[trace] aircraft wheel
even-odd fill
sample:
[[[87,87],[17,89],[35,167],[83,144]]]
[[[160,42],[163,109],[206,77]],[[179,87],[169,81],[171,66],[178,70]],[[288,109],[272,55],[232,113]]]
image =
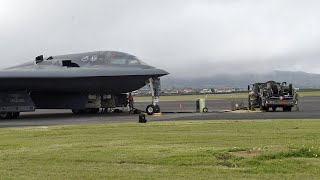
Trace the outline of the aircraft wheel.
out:
[[[1,112],[0,114],[0,118],[3,119],[11,119],[13,115],[11,112]]]
[[[160,113],[161,111],[160,106],[159,105],[155,105],[154,113]]]
[[[153,105],[148,105],[146,109],[147,114],[149,115],[153,115],[155,112],[155,106]]]

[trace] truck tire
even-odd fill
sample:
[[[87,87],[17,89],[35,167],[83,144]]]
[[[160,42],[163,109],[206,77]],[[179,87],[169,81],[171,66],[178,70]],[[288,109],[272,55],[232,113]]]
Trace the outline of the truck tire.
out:
[[[291,112],[292,111],[292,107],[283,107],[283,111],[287,112]]]
[[[269,112],[269,107],[267,107],[260,105],[260,110],[263,111]]]

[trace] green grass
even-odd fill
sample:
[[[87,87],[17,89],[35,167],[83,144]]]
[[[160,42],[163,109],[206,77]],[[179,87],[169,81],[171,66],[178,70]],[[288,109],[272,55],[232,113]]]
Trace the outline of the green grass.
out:
[[[299,95],[302,96],[320,96],[320,90],[301,90],[300,92],[299,90]]]
[[[161,96],[160,99],[162,101],[194,101],[200,98],[204,98],[207,96],[205,95],[174,95],[172,96]],[[209,94],[207,97],[208,100],[221,99],[231,99],[242,98],[246,98],[248,97],[248,93],[234,93],[230,94]],[[302,90],[298,92],[300,94],[298,95],[304,97],[307,96],[320,96],[320,90]],[[152,101],[150,96],[144,96],[142,97],[136,97],[134,98],[136,102]]]
[[[132,123],[116,124],[60,126],[15,128],[1,129],[0,134],[0,169],[1,179],[241,179],[245,178],[256,179],[319,179],[320,175],[320,142],[320,120],[266,120],[262,121],[190,121],[168,122],[153,122],[145,124]]]

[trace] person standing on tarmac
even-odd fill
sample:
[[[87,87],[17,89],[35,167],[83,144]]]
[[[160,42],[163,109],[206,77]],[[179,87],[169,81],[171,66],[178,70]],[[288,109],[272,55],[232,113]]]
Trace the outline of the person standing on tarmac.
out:
[[[133,97],[131,93],[129,93],[128,98],[129,108],[130,112],[134,110],[134,101]]]
[[[299,111],[300,110],[299,105],[299,95],[297,91],[295,91],[294,96],[294,103],[296,107],[296,111]]]

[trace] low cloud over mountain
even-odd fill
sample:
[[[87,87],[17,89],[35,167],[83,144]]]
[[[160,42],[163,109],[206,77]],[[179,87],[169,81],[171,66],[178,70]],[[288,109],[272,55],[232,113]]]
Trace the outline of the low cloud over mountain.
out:
[[[246,73],[238,74],[218,74],[210,76],[198,78],[176,78],[173,76],[168,76],[163,78],[162,83],[162,87],[166,88],[170,88],[174,87],[179,88],[188,88],[186,87],[195,88],[224,88],[233,87],[242,88],[246,88],[248,84],[251,84],[257,82],[265,82],[270,80],[274,80],[280,82],[284,82],[293,83],[295,87],[302,88],[320,88],[320,74],[314,74],[302,72],[278,71],[274,71],[269,73],[263,74]]]

